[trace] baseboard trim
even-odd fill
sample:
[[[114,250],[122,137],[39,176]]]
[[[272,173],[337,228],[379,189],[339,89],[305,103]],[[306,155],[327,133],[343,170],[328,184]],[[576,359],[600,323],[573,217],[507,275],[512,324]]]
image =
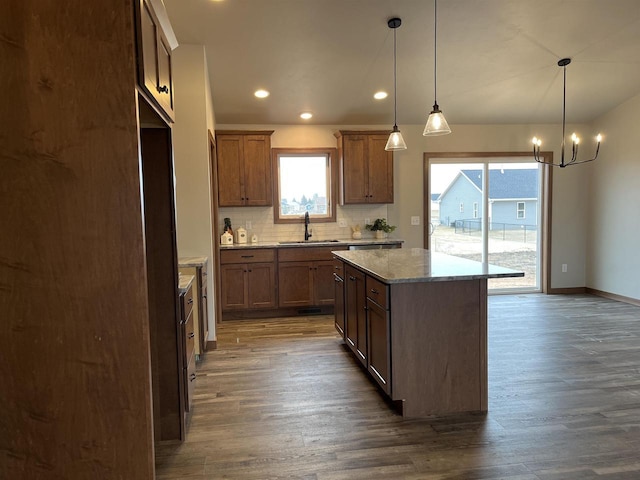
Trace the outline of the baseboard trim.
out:
[[[587,289],[584,287],[572,287],[570,288],[550,288],[547,293],[552,295],[559,294],[583,294],[587,293]]]
[[[217,349],[217,340],[207,340],[206,345],[206,351],[215,350]]]
[[[607,292],[587,287],[586,289],[586,293],[610,299],[637,306],[640,306],[640,299],[637,299]]]

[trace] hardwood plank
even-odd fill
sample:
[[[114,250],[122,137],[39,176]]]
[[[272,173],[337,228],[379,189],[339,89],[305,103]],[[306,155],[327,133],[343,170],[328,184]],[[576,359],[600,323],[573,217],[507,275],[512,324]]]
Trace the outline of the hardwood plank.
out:
[[[293,478],[322,480],[387,478],[400,479],[502,479],[514,480],[617,479],[640,479],[640,307],[587,295],[562,296],[515,295],[489,297],[488,346],[488,413],[404,420],[392,407],[337,334],[331,316],[304,317],[224,322],[218,329],[218,350],[207,353],[199,373],[190,430],[183,446],[160,446],[156,452],[158,478],[217,479]]]

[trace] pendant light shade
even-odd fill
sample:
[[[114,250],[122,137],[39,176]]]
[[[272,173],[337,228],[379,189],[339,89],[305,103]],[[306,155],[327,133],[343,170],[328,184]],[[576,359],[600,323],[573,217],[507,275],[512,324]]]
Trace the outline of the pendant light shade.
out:
[[[385,151],[395,151],[406,150],[407,148],[406,144],[403,138],[401,133],[395,124],[393,130],[389,137],[385,147]]]
[[[401,24],[401,18],[392,18],[388,20],[388,27],[394,30],[394,56],[393,54],[394,65],[393,69],[394,75],[394,124],[393,129],[386,144],[385,149],[387,151],[397,151],[406,150],[407,146],[397,125],[397,92],[396,69],[396,30]]]
[[[434,136],[450,134],[451,130],[437,102],[437,0],[434,0],[434,102],[433,109],[430,114],[423,132],[423,136]]]

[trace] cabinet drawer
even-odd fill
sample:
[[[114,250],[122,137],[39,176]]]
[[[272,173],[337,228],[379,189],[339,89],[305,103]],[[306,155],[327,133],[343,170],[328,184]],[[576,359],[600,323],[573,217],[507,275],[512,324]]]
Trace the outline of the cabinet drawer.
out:
[[[191,410],[193,401],[193,395],[197,376],[196,371],[195,360],[192,356],[188,365],[184,370],[184,377],[185,409],[188,413]]]
[[[334,258],[331,252],[338,250],[346,250],[347,246],[342,245],[333,247],[307,247],[287,248],[279,249],[278,258],[279,262],[294,261],[312,261],[331,260]]]
[[[338,258],[334,258],[333,261],[334,268],[333,270],[335,274],[339,277],[344,280],[344,262]]]
[[[388,291],[389,287],[385,284],[367,275],[366,280],[366,296],[374,302],[386,310],[388,309]]]
[[[192,285],[182,297],[181,296],[182,302],[182,309],[184,313],[183,319],[187,319],[191,313],[193,306],[193,293],[194,289]]]
[[[275,259],[275,249],[244,249],[242,250],[221,250],[220,255],[220,260],[221,264],[248,263],[269,262],[273,262]]]
[[[184,346],[183,365],[186,366],[191,358],[194,354],[195,350],[195,325],[193,319],[193,315],[190,315],[187,320],[182,326],[183,330],[183,336],[185,344]]]

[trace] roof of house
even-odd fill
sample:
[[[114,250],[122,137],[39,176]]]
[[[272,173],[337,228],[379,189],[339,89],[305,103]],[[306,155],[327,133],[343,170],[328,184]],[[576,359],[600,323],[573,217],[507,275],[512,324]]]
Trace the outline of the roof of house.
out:
[[[491,200],[518,198],[537,198],[538,194],[537,188],[538,180],[538,169],[506,169],[502,170],[494,169],[489,169],[489,196]],[[466,177],[470,181],[480,190],[482,189],[482,181],[481,176],[482,170],[462,170],[452,183],[462,176]]]

